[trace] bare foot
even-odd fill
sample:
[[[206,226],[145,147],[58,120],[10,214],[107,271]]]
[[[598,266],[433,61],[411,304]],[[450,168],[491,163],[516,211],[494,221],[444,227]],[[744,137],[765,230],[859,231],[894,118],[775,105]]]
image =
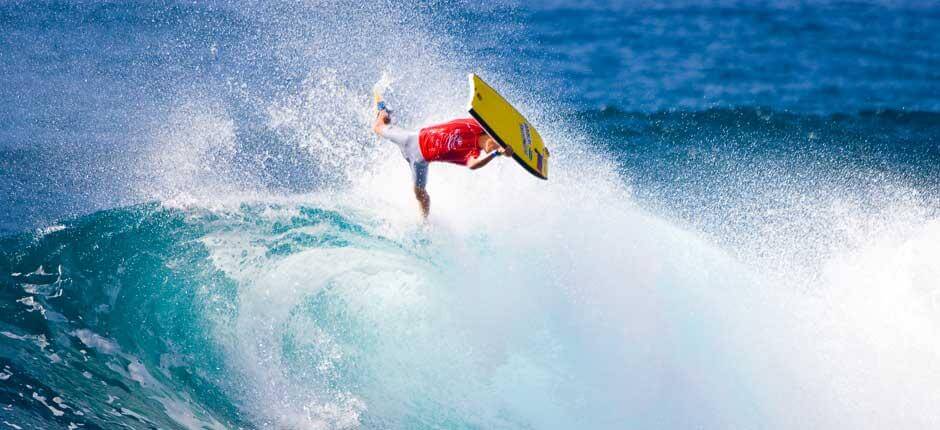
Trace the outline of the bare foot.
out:
[[[377,134],[381,134],[381,130],[385,127],[385,125],[389,124],[391,120],[389,115],[387,111],[384,110],[379,112],[373,125],[373,131]]]

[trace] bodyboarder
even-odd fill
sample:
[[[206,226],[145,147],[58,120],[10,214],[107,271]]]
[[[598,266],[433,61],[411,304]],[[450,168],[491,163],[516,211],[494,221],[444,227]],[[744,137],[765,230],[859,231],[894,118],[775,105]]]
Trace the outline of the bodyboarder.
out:
[[[498,155],[511,156],[513,151],[508,147],[503,147],[487,134],[481,125],[473,118],[456,119],[446,122],[425,127],[417,131],[407,130],[392,124],[390,112],[385,103],[377,98],[375,107],[378,112],[372,129],[375,133],[397,145],[411,170],[414,194],[418,202],[420,211],[423,217],[427,218],[430,208],[430,196],[426,190],[428,170],[428,164],[432,162],[447,162],[467,167],[472,170],[484,167]]]

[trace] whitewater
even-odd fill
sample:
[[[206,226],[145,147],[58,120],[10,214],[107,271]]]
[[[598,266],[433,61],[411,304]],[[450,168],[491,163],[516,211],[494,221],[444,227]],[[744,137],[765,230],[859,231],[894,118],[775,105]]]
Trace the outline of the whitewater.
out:
[[[742,135],[772,141],[762,129],[794,130],[800,141],[814,142],[806,124],[843,121],[837,115],[695,105],[689,113],[623,113],[605,106],[581,116],[559,101],[568,93],[551,91],[554,77],[526,82],[499,51],[527,28],[519,5],[450,9],[438,4],[210,2],[208,6],[70,5],[4,5],[4,25],[49,28],[96,23],[84,36],[101,46],[121,46],[120,37],[145,28],[146,58],[167,69],[122,62],[112,97],[90,98],[75,132],[94,139],[70,145],[66,134],[7,156],[5,233],[0,240],[0,424],[9,428],[210,428],[345,429],[358,428],[937,428],[940,422],[940,213],[935,119],[929,100],[912,115],[880,111],[864,122],[902,129],[891,136],[929,136],[919,165],[875,170],[842,163],[839,156],[789,150],[789,136],[770,153],[728,163],[708,147],[724,148],[714,134],[678,151],[707,167],[664,189],[632,176],[618,158],[630,158],[630,148],[597,143],[606,122],[623,114],[667,136],[703,110],[702,129],[749,127]],[[430,170],[431,218],[421,222],[410,186],[410,174],[394,146],[371,135],[370,90],[384,74],[398,123],[415,126],[465,115],[467,71],[479,72],[524,111],[552,149],[552,177],[546,183],[505,160],[478,171],[435,165]],[[12,149],[40,135],[31,123],[0,131]],[[103,53],[77,57],[111,72]],[[506,24],[508,29],[477,28],[482,17]],[[41,88],[82,87],[80,81],[51,81]],[[11,97],[3,105],[12,112],[23,105]],[[43,38],[42,29],[19,36]]]

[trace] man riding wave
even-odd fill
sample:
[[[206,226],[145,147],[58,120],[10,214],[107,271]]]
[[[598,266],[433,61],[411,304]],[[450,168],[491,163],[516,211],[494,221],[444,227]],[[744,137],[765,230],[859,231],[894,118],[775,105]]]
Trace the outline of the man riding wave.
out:
[[[428,166],[429,162],[446,162],[464,166],[474,170],[485,166],[498,155],[512,156],[512,150],[508,147],[504,148],[488,135],[480,124],[473,118],[457,119],[425,127],[417,131],[407,130],[391,124],[391,116],[383,101],[377,101],[376,108],[378,112],[373,128],[373,132],[397,145],[411,169],[414,191],[422,216],[427,218],[430,208],[430,197],[426,190]]]

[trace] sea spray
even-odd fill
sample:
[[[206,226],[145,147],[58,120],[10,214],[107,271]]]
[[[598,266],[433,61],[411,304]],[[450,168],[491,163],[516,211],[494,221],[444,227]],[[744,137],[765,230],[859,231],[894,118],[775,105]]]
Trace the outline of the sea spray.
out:
[[[373,2],[288,3],[0,5],[15,51],[3,51],[8,109],[0,109],[0,186],[9,199],[0,214],[0,357],[0,419],[19,427],[151,428],[754,428],[932,428],[938,426],[938,271],[936,98],[930,96],[932,14],[901,7],[834,6],[821,15],[810,8],[714,7],[598,8],[594,5],[446,8]],[[464,115],[467,71],[483,74],[540,128],[553,153],[553,180],[539,182],[505,160],[476,171],[433,165],[430,173],[431,219],[420,222],[405,165],[393,146],[374,140],[369,90],[384,70],[394,77],[397,124],[411,128]]]

